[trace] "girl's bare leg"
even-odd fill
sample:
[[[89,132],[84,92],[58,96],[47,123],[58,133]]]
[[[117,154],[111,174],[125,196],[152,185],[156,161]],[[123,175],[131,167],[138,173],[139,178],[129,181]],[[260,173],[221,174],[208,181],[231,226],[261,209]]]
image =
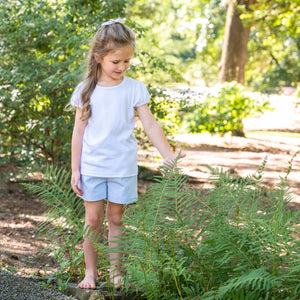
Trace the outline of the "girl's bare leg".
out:
[[[123,234],[122,225],[122,221],[121,221],[124,210],[124,205],[110,202],[108,202],[107,207],[107,218],[109,230],[108,237],[109,244],[109,248],[119,247],[121,245],[118,241],[117,236],[122,236]],[[115,288],[120,288],[123,282],[123,278],[121,275],[122,253],[110,253],[111,266],[110,271],[110,275],[111,281],[115,286]]]
[[[85,201],[85,227],[89,228],[90,232],[89,236],[85,237],[83,245],[85,260],[85,278],[77,286],[83,289],[95,289],[96,287],[95,282],[97,278],[97,268],[98,256],[97,251],[94,246],[93,243],[99,235],[101,231],[103,225],[104,217],[104,200],[93,202],[89,202]]]

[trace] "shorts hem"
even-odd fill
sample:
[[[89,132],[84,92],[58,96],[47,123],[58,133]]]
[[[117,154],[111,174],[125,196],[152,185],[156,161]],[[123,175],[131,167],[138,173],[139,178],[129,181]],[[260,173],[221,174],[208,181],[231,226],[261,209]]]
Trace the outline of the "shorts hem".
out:
[[[87,202],[95,202],[104,200],[105,201],[114,203],[119,204],[127,205],[136,203],[138,200],[137,198],[133,200],[131,200],[124,202],[119,202],[108,200],[106,197],[98,199],[97,197],[98,200],[88,200],[82,196],[77,195],[78,197]]]
[[[106,201],[111,202],[117,204],[129,205],[130,204],[136,203],[138,200],[139,199],[136,199],[132,201],[122,202],[121,203],[119,202],[108,200]]]

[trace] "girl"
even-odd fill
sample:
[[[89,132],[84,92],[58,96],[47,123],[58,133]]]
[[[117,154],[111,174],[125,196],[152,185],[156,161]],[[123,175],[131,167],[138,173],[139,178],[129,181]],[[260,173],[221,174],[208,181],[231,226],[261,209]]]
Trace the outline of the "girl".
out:
[[[71,98],[71,103],[76,109],[75,121],[72,139],[72,175],[71,184],[74,192],[83,198],[85,206],[85,225],[98,236],[101,230],[104,218],[104,199],[108,199],[106,211],[109,233],[108,239],[110,248],[119,246],[117,237],[122,235],[122,224],[121,220],[125,205],[137,201],[137,143],[133,133],[135,122],[135,109],[138,114],[146,133],[165,161],[173,160],[177,155],[173,153],[161,129],[148,108],[149,94],[143,83],[127,77],[123,74],[129,68],[135,47],[135,36],[132,30],[120,22],[125,20],[112,20],[103,24],[94,37],[90,49],[86,79],[77,86]],[[85,277],[78,286],[84,289],[95,289],[95,283],[97,276],[97,253],[90,238],[85,236],[83,245],[85,258]],[[122,281],[120,266],[121,262],[121,253],[110,253],[110,259],[112,263],[110,269],[110,278],[115,287],[119,288]]]

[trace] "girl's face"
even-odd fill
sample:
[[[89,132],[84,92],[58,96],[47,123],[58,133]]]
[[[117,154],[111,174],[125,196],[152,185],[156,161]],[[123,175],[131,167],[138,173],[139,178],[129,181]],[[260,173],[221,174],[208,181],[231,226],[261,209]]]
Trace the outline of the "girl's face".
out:
[[[123,81],[123,77],[125,72],[130,66],[130,60],[133,55],[134,51],[131,46],[128,45],[111,51],[105,56],[101,59],[98,58],[97,54],[95,54],[95,58],[97,62],[101,64],[101,75],[100,79],[98,83],[102,85],[112,86],[117,85]]]

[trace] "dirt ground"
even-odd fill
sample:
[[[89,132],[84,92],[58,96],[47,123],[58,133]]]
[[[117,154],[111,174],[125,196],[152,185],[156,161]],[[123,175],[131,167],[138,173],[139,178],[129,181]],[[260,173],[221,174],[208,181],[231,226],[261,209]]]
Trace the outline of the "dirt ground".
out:
[[[268,161],[264,174],[264,181],[267,186],[274,187],[279,181],[279,176],[284,176],[286,170],[292,157],[299,149],[299,137],[266,134],[248,133],[247,138],[211,136],[207,134],[191,135],[180,135],[176,136],[177,149],[182,149],[187,155],[179,164],[184,173],[192,177],[191,187],[197,189],[203,187],[209,188],[208,180],[210,173],[206,165],[213,167],[222,167],[226,170],[230,169],[242,177],[253,174],[267,155]],[[0,268],[11,271],[18,275],[26,277],[49,277],[58,266],[54,260],[41,251],[48,245],[43,238],[37,236],[37,224],[44,219],[44,209],[41,200],[27,193],[20,185],[10,182],[8,174],[14,169],[11,165],[0,165]],[[280,125],[276,114],[282,112],[282,108],[276,108],[272,119],[268,113],[265,118],[248,120],[245,126],[246,131],[257,129],[279,129],[284,130],[288,129],[294,132],[300,132],[300,117],[299,106],[294,102],[293,98],[289,98],[290,109],[281,118],[286,122]],[[291,205],[293,210],[300,210],[300,153],[294,159],[292,172],[289,177],[289,184],[294,197]],[[140,165],[155,169],[159,166],[158,152],[151,148],[147,150],[139,150],[139,157]],[[144,180],[139,180],[139,193],[144,192],[152,182]],[[264,128],[263,124],[270,128]]]

